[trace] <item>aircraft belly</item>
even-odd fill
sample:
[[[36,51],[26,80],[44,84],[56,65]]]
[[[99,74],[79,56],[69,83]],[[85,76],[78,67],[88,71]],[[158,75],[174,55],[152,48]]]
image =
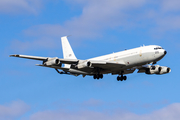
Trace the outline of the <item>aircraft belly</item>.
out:
[[[69,72],[75,74],[85,74],[86,75],[90,73],[87,72],[75,69],[69,69]]]
[[[85,67],[87,68],[76,69],[83,72],[86,72],[88,74],[94,74],[94,69],[93,68]]]

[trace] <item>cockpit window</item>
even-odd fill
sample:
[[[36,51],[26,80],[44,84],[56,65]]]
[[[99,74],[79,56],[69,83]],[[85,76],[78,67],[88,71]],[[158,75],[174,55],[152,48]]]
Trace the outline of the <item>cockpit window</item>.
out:
[[[154,49],[154,50],[163,49],[162,47],[157,47],[155,48]]]

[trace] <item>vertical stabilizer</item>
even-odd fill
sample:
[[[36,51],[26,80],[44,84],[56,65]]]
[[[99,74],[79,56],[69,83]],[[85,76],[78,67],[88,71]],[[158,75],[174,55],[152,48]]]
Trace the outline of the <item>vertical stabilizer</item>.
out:
[[[63,51],[63,55],[64,59],[77,59],[71,47],[67,38],[67,36],[63,37],[61,37],[62,47]],[[70,65],[66,64],[65,65],[66,68],[70,68]]]

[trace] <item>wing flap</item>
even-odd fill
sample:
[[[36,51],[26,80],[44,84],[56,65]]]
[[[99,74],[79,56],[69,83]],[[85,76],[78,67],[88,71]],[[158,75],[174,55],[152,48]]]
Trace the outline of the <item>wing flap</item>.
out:
[[[36,64],[36,66],[47,67],[51,68],[60,69],[64,71],[68,71],[69,69],[70,68],[66,68],[58,66],[52,65],[54,66],[47,66],[39,64]]]
[[[35,65],[38,66],[47,67],[51,68],[60,69],[66,72],[70,72],[70,74],[86,74],[84,75],[90,74],[84,71],[82,71],[75,69],[68,68],[57,66],[47,66],[39,64]]]

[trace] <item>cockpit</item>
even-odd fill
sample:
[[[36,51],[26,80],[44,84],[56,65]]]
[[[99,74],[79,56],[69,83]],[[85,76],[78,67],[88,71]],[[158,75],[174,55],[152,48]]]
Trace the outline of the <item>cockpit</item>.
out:
[[[155,47],[154,50],[163,49],[162,47]]]

